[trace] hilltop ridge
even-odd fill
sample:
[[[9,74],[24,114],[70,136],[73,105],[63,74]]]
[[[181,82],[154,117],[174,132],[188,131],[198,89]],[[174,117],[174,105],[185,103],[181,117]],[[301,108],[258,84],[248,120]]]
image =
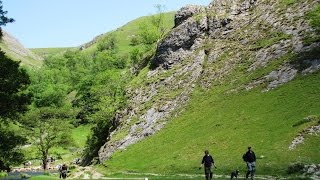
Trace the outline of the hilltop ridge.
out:
[[[5,31],[3,31],[2,43],[1,41],[0,46],[0,47],[6,54],[8,56],[14,60],[17,61],[21,61],[21,64],[24,65],[31,67],[37,67],[37,68],[41,66],[42,62],[43,59],[39,56],[23,46],[18,40],[7,32]]]

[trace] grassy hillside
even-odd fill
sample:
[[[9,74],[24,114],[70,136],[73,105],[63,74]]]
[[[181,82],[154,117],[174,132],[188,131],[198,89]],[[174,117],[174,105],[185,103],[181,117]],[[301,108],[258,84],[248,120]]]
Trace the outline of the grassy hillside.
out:
[[[31,67],[40,67],[42,64],[42,58],[24,47],[23,46],[19,41],[12,36],[6,32],[3,32],[3,39],[1,43],[0,44],[0,48],[5,52],[8,57],[16,61],[21,61],[21,64],[24,65]]]
[[[257,163],[257,175],[287,175],[287,169],[292,163],[319,164],[320,160],[319,148],[320,136],[307,136],[303,144],[299,144],[296,149],[289,150],[289,146],[295,137],[305,129],[311,126],[320,124],[320,80],[320,71],[307,75],[300,75],[290,82],[269,91],[264,91],[268,82],[264,82],[250,90],[245,90],[244,86],[260,79],[273,71],[281,69],[282,65],[301,62],[299,66],[303,66],[303,59],[318,59],[320,55],[319,50],[311,51],[306,54],[294,54],[293,51],[289,51],[253,71],[248,70],[256,58],[255,50],[267,48],[284,40],[291,39],[289,34],[272,32],[270,27],[259,27],[249,24],[245,29],[239,28],[230,39],[213,40],[204,45],[205,49],[212,51],[217,50],[218,56],[214,63],[204,62],[203,67],[205,68],[203,76],[191,97],[189,103],[178,117],[171,117],[168,124],[159,132],[123,150],[119,150],[108,160],[104,162],[101,171],[108,173],[112,172],[121,173],[147,173],[170,174],[193,174],[198,175],[204,173],[198,169],[204,150],[208,149],[214,157],[218,168],[215,173],[220,174],[228,174],[235,169],[240,169],[241,173],[245,172],[246,166],[242,159],[242,155],[246,152],[248,146],[252,146],[258,158]],[[149,69],[145,68],[130,84],[144,87],[152,83],[146,76]],[[203,88],[203,81],[211,81],[210,89]],[[257,32],[261,30],[259,40],[248,32]],[[308,16],[318,17],[318,7]],[[279,1],[287,5],[302,1]],[[238,38],[248,40],[249,44],[243,45]],[[319,26],[318,21],[310,25],[316,30]],[[311,43],[318,42],[318,36],[315,37]],[[308,117],[315,117],[310,121],[304,121]],[[118,134],[125,133],[130,130],[126,129]],[[311,23],[316,18],[310,18]],[[170,74],[171,69],[165,72]],[[157,103],[155,98],[152,103]],[[220,45],[222,50],[219,52]],[[210,73],[214,74],[211,78]]]
[[[128,55],[131,50],[135,48],[143,48],[141,44],[136,47],[129,44],[131,44],[131,37],[136,36],[139,30],[139,26],[144,23],[149,23],[151,16],[145,16],[134,20],[115,30],[107,33],[100,36],[95,40],[94,40],[93,44],[84,50],[85,54],[86,53],[92,54],[97,51],[97,45],[107,36],[111,34],[115,36],[117,44],[119,57],[120,56],[124,56]],[[163,13],[163,25],[166,29],[170,29],[174,26],[174,22],[173,21],[175,12],[169,12],[167,13]]]
[[[239,168],[244,172],[245,166],[241,156],[246,150],[247,146],[252,146],[258,158],[257,163],[258,174],[284,174],[289,164],[295,162],[309,163],[313,162],[320,163],[320,156],[318,148],[320,140],[319,136],[308,137],[305,143],[301,145],[295,150],[289,151],[288,147],[295,136],[308,125],[319,123],[315,121],[295,127],[293,125],[309,115],[320,115],[320,99],[318,95],[320,91],[320,72],[305,77],[301,77],[275,90],[263,93],[258,89],[231,94],[227,94],[228,86],[222,86],[212,89],[208,92],[198,89],[193,95],[190,103],[182,115],[175,119],[156,135],[130,147],[124,151],[116,153],[105,165],[114,171],[173,173],[199,174],[203,172],[197,170],[204,150],[208,149],[214,156],[218,169],[217,174],[228,173],[233,169]]]
[[[76,48],[67,47],[63,47],[65,48],[34,48],[30,49],[31,51],[39,56],[43,57],[41,58],[46,58],[57,54],[61,54],[66,51],[69,50],[74,49]]]

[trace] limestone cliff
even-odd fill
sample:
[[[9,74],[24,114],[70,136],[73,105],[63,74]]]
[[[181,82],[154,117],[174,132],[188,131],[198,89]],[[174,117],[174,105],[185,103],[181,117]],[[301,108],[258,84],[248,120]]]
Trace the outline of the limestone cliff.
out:
[[[203,88],[211,88],[227,79],[229,83],[238,83],[239,85],[228,93],[235,93],[240,90],[247,90],[263,85],[263,91],[269,91],[293,79],[299,74],[303,75],[318,70],[320,66],[319,48],[320,44],[318,40],[306,41],[307,37],[319,37],[319,33],[311,27],[304,16],[319,4],[319,0],[309,0],[288,4],[278,0],[215,0],[208,7],[198,6],[190,6],[180,9],[175,15],[175,26],[169,34],[159,43],[154,57],[151,61],[151,69],[143,75],[144,80],[138,85],[132,85],[127,89],[127,93],[130,98],[129,107],[122,112],[118,112],[115,122],[119,125],[109,138],[107,143],[100,148],[99,155],[100,162],[110,158],[115,151],[124,149],[128,146],[137,142],[155,133],[164,127],[170,117],[179,115],[188,101],[195,86],[199,86]],[[245,81],[241,81],[235,77],[230,76],[236,71],[242,71],[248,74],[272,64],[272,68],[265,73]]]

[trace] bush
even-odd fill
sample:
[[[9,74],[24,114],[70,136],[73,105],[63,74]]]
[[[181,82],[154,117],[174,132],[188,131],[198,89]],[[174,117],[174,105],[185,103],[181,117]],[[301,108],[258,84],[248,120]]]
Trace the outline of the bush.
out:
[[[5,172],[0,172],[0,177],[6,177],[7,175],[7,173]]]
[[[287,171],[288,174],[301,174],[305,171],[304,170],[305,165],[303,163],[297,162],[299,163],[294,163],[289,165]]]
[[[101,40],[99,41],[97,45],[98,51],[103,52],[101,51],[108,50],[115,51],[117,48],[116,44],[117,42],[116,37],[112,34],[109,35],[105,37]]]

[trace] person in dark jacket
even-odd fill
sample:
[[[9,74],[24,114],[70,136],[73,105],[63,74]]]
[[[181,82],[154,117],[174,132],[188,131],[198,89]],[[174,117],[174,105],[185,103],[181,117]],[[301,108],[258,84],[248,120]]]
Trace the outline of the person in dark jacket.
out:
[[[64,163],[63,165],[59,167],[60,174],[60,178],[66,179],[67,175],[67,170],[68,168],[66,164]]]
[[[249,175],[251,175],[251,179],[253,180],[254,178],[256,167],[256,158],[255,154],[251,149],[251,147],[248,147],[248,151],[243,155],[243,159],[246,163],[247,164],[247,168],[246,179],[250,178],[249,177]]]
[[[205,150],[205,154],[203,158],[202,159],[201,165],[200,166],[200,170],[203,165],[205,173],[206,180],[211,180],[213,176],[212,170],[212,166],[216,167],[214,163],[213,157],[210,155],[208,150]]]

